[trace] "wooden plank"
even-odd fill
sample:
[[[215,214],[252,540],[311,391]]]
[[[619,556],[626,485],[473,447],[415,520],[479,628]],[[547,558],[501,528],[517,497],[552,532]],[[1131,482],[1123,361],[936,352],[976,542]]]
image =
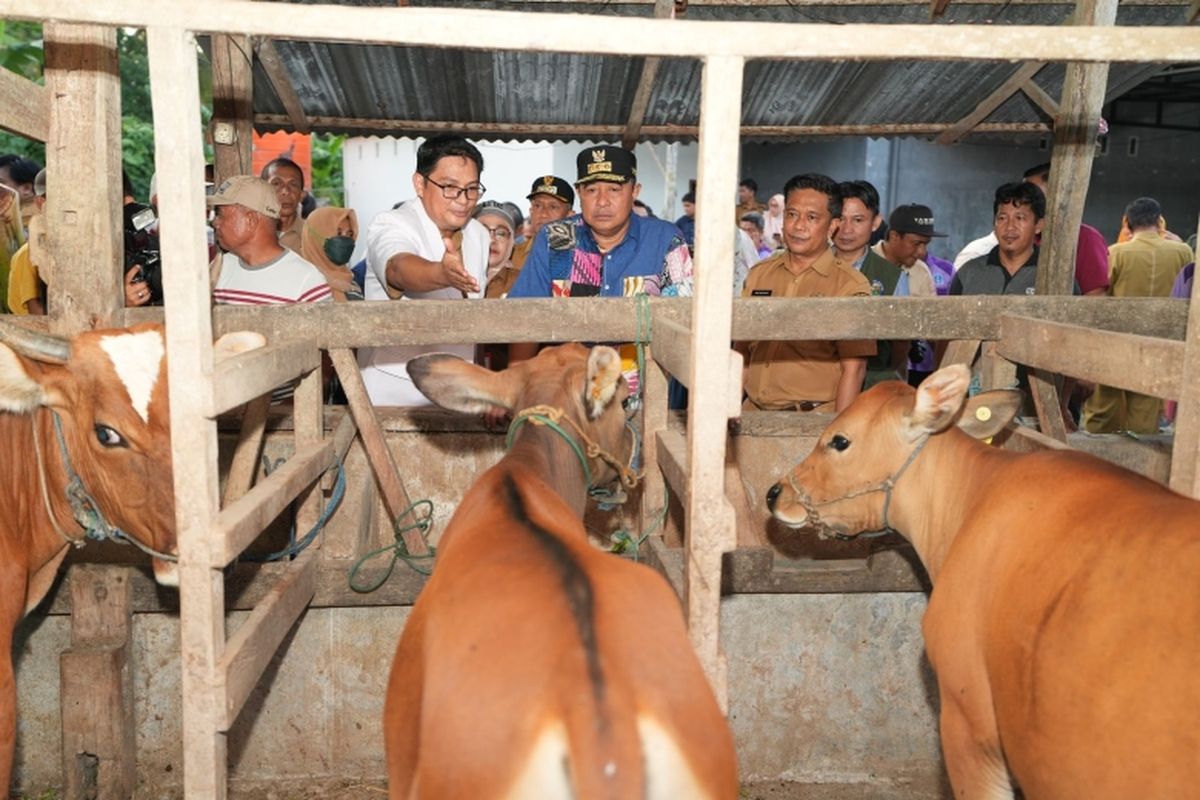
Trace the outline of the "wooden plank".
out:
[[[1020,90],[1023,84],[1032,79],[1041,68],[1045,66],[1045,61],[1031,61],[1021,65],[1004,83],[985,98],[969,113],[937,137],[936,142],[940,144],[951,144],[957,141],[988,117],[1007,100]]]
[[[644,535],[665,519],[667,498],[665,481],[659,468],[658,447],[658,435],[667,430],[669,414],[668,405],[668,378],[653,356],[653,347],[651,347],[643,375],[644,385],[642,389],[643,404],[641,453],[643,474],[641,502],[641,525],[640,532]]]
[[[112,318],[123,305],[123,227],[120,183],[111,177],[121,173],[120,87],[115,29],[48,22],[44,27],[46,84],[50,99],[47,159],[47,227],[55,233],[48,241],[54,263],[61,265],[87,264],[87,269],[60,269],[48,286],[53,332],[70,335]]]
[[[160,220],[164,230],[172,232],[162,240],[163,261],[173,266],[163,274],[167,324],[166,333],[169,375],[175,512],[179,548],[181,660],[182,664],[183,788],[187,797],[222,800],[226,797],[227,741],[220,727],[224,697],[213,682],[224,645],[224,580],[220,570],[211,568],[209,533],[218,510],[218,485],[216,425],[205,419],[213,369],[211,309],[208,282],[197,277],[207,275],[206,205],[201,179],[205,165],[201,137],[199,82],[195,37],[181,30],[154,26],[147,33],[151,75],[170,76],[169,80],[152,79],[151,91],[156,141],[171,144],[156,149]]]
[[[1046,215],[1042,238],[1043,245],[1036,277],[1036,291],[1039,295],[1071,294],[1074,281],[1076,247],[1090,181],[1100,114],[1104,101],[1109,69],[1107,63],[1087,64],[1067,63],[1059,112],[1055,117],[1054,146],[1046,199]],[[1116,17],[1118,0],[1077,0],[1074,26],[1112,27]]]
[[[943,367],[955,364],[960,364],[968,366],[973,364],[982,342],[976,338],[967,340],[954,340],[949,342],[943,355],[939,367]]]
[[[1045,113],[1050,119],[1054,119],[1058,116],[1060,108],[1058,102],[1053,99],[1044,89],[1031,78],[1021,85],[1021,91]]]
[[[284,508],[333,464],[334,443],[328,440],[315,443],[299,451],[242,497],[221,511],[213,525],[210,559],[213,566],[222,568],[235,559]]]
[[[99,565],[78,565],[71,568],[71,647],[60,656],[60,694],[64,791],[66,798],[105,797],[131,797],[137,782],[136,757],[136,728],[134,716],[133,668],[130,655],[132,594],[126,567]]]
[[[1120,30],[1052,26],[994,25],[863,24],[859,25],[672,20],[609,16],[604,19],[604,36],[595,36],[595,19],[586,15],[435,7],[386,8],[352,7],[329,4],[298,5],[282,15],[276,7],[251,0],[210,0],[204,3],[129,3],[122,0],[104,0],[81,5],[74,0],[40,0],[34,8],[25,0],[0,0],[0,16],[13,19],[70,20],[100,25],[145,28],[160,26],[203,32],[235,32],[279,38],[439,47],[462,39],[462,31],[471,31],[471,47],[486,50],[519,50],[692,58],[698,55],[817,60],[891,61],[895,59],[895,42],[905,42],[905,60],[1141,62],[1149,56],[1163,63],[1200,62],[1200,43],[1189,29],[1161,26],[1124,27]]]
[[[245,35],[217,33],[212,36],[211,52],[213,112],[209,128],[210,138],[213,142],[215,183],[219,184],[231,176],[252,174],[253,94],[253,75],[250,37]],[[220,126],[232,134],[228,142],[218,141],[217,131]]]
[[[1175,442],[1170,473],[1170,487],[1176,491],[1189,496],[1200,498],[1200,296],[1199,281],[1194,281],[1189,307],[1187,340],[1182,360],[1180,387],[1176,395],[1179,399],[1175,425]]]
[[[1030,369],[1028,377],[1040,429],[1053,439],[1065,443],[1067,439],[1067,432],[1060,403],[1060,396],[1054,373],[1036,369]]]
[[[212,399],[206,410],[206,415],[212,418],[263,395],[301,375],[320,368],[320,353],[316,347],[299,344],[283,344],[257,348],[223,360],[214,367]]]
[[[49,136],[50,120],[50,99],[48,90],[43,86],[36,83],[7,69],[0,69],[0,129],[40,142],[45,142]]]
[[[276,652],[281,641],[307,606],[315,591],[315,580],[318,549],[310,547],[288,565],[287,570],[265,599],[259,602],[250,615],[230,638],[220,667],[225,693],[223,730],[231,728],[247,699]]]
[[[257,475],[267,415],[271,399],[269,395],[264,395],[249,402],[244,409],[239,436],[226,477],[224,490],[222,496],[222,507],[227,506],[244,495],[250,490]]]
[[[652,355],[666,372],[688,388],[692,389],[692,332],[686,327],[667,318],[663,314],[654,318],[652,329],[653,342]],[[726,418],[737,417],[741,411],[742,387],[742,355],[726,347],[729,374],[723,386],[727,397]],[[716,359],[716,353],[706,354],[706,360]]]
[[[311,130],[341,133],[347,131],[385,131],[391,135],[433,134],[439,132],[455,132],[470,136],[481,134],[508,135],[515,139],[533,136],[576,137],[586,139],[608,139],[625,135],[626,125],[570,123],[470,122],[380,118],[361,118],[315,115],[308,118]],[[885,123],[866,124],[784,125],[743,125],[740,130],[742,137],[758,139],[836,136],[928,136],[940,133],[950,128],[952,123]],[[981,123],[971,130],[972,134],[1025,133],[1045,133],[1051,131],[1051,125],[1041,122],[1006,122],[1002,123]],[[640,132],[642,138],[696,138],[700,129],[695,125],[641,125]],[[292,129],[291,121],[286,114],[257,113],[254,118],[257,125],[265,129]]]
[[[310,132],[309,123],[297,92],[271,38],[261,38],[256,41],[255,52],[277,96],[284,108],[293,129],[297,132],[306,134]]]
[[[1013,388],[1018,385],[1016,370],[1016,364],[1001,355],[997,351],[997,342],[988,341],[983,343],[979,363],[979,371],[983,390]]]
[[[1185,14],[1185,24],[1191,25],[1195,23],[1200,16],[1200,0],[1192,0]]]
[[[648,56],[642,60],[642,67],[622,139],[622,146],[631,150],[640,139],[642,126],[662,60],[657,56]],[[654,0],[654,18],[659,19],[672,19],[674,15],[674,0]]]
[[[929,0],[930,16],[931,21],[940,18],[945,12],[949,5],[950,0]]]
[[[655,449],[658,466],[670,490],[686,508],[689,493],[687,478],[687,448],[685,436],[678,431],[664,430],[658,433]]]
[[[1002,320],[998,351],[1008,359],[1034,367],[1120,388],[1164,398],[1178,397],[1180,393],[1185,344],[1179,342],[1110,332],[1022,317],[1006,316]]]
[[[978,295],[957,297],[740,299],[733,300],[733,337],[738,340],[809,339],[996,339],[999,335],[999,318],[1006,313],[1182,341],[1186,331],[1187,304],[1173,298],[1054,297]],[[452,343],[473,343],[480,330],[494,331],[509,341],[633,341],[637,334],[635,298],[607,298],[567,304],[548,298],[483,301],[467,305],[454,300],[415,303],[399,316],[393,302],[376,302],[307,304],[277,308],[220,306],[212,310],[216,331],[257,330],[275,345],[304,344],[322,349],[428,343],[433,334]],[[690,326],[690,310],[687,298],[652,299],[654,314]],[[121,317],[125,324],[163,319],[161,310],[131,309]]]
[[[294,435],[294,452],[301,453],[310,448],[321,444],[324,430],[323,402],[324,377],[321,369],[316,369],[299,380],[293,399]],[[321,514],[322,498],[321,484],[317,482],[298,493],[295,520],[295,526],[298,537],[302,537],[315,527]],[[319,533],[309,548],[318,550],[322,543],[322,537]],[[331,451],[330,458],[331,465],[335,467],[338,462]]]
[[[388,446],[374,408],[367,394],[356,360],[349,349],[335,349],[329,351],[330,357],[343,387],[350,409],[358,428],[369,463],[379,485],[391,520],[395,521],[409,514],[411,501],[394,458]],[[427,555],[430,550],[421,532],[415,529],[404,532],[402,536],[409,553],[414,556]]]
[[[740,388],[741,373],[731,374],[728,358],[712,358],[711,354],[728,351],[731,335],[731,297],[735,229],[728,223],[738,180],[739,141],[744,63],[742,56],[708,56],[704,61],[701,84],[696,246],[699,256],[695,268],[690,358],[690,386],[687,442],[688,490],[685,505],[685,606],[690,637],[722,709],[727,709],[726,665],[719,641],[720,581],[723,553],[736,548],[736,519],[725,492],[725,457],[731,381],[737,380]]]
[[[684,590],[683,559],[683,548],[668,548],[661,536],[650,536],[646,542],[647,562],[649,566],[659,571],[667,580],[676,594],[682,601]]]

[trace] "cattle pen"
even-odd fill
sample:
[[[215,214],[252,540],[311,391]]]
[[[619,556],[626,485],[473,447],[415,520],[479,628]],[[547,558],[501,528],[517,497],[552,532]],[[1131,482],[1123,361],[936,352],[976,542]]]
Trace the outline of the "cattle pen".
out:
[[[722,608],[722,595],[917,595],[924,583],[902,551],[853,545],[834,556],[783,561],[765,544],[761,493],[810,446],[828,417],[741,412],[741,361],[732,339],[922,339],[950,341],[946,359],[969,362],[982,347],[995,385],[1004,384],[1017,364],[1028,366],[1041,429],[1013,428],[1004,446],[1023,449],[1070,446],[1058,415],[1057,373],[1179,401],[1176,433],[1168,454],[1150,444],[1101,437],[1090,448],[1131,464],[1186,495],[1200,495],[1200,303],[1071,297],[1075,240],[1052,232],[1076,229],[1082,219],[1109,63],[1200,63],[1199,4],[1146,3],[1175,10],[1182,24],[1117,25],[1117,0],[1078,0],[1068,25],[884,24],[675,19],[671,2],[655,0],[652,17],[601,16],[573,13],[504,10],[503,3],[462,7],[294,4],[225,0],[131,3],[126,0],[0,0],[0,18],[44,22],[46,86],[0,71],[0,127],[48,143],[51,249],[56,267],[47,326],[59,333],[166,318],[181,582],[177,602],[133,578],[123,591],[98,591],[94,582],[112,586],[112,571],[72,569],[70,603],[95,605],[128,638],[130,613],[179,608],[179,698],[138,712],[151,718],[165,707],[181,718],[134,726],[131,691],[117,692],[100,707],[81,700],[96,684],[62,677],[62,769],[68,796],[86,796],[77,754],[101,754],[100,780],[117,797],[150,780],[135,753],[148,736],[181,734],[182,776],[153,778],[194,798],[226,798],[233,740],[240,760],[256,745],[240,726],[261,722],[264,699],[306,610],[409,605],[421,587],[422,575],[399,568],[378,593],[360,596],[346,588],[347,566],[392,536],[386,516],[402,516],[407,494],[426,489],[450,509],[475,470],[496,458],[500,441],[427,412],[373,411],[353,395],[349,410],[330,410],[321,404],[321,350],[340,360],[361,346],[477,342],[481,335],[510,342],[649,341],[642,437],[646,480],[636,521],[647,532],[671,497],[683,519],[645,541],[646,558],[666,574],[681,596],[692,641],[723,708],[734,706],[733,659],[740,681],[790,665],[748,666],[773,614],[756,607]],[[452,128],[470,135],[698,139],[697,278],[692,299],[652,299],[647,338],[633,300],[456,302],[330,304],[300,308],[212,308],[208,278],[197,38],[211,35],[211,50],[244,56],[213,72],[215,121],[234,133],[214,146],[218,179],[245,170],[253,125],[416,134]],[[980,125],[1044,63],[1066,64],[1050,123],[993,124],[987,131],[1052,130],[1054,137],[1046,239],[1036,296],[763,300],[731,298],[734,231],[730,226],[743,136],[928,135],[959,137]],[[613,128],[577,121],[557,129],[442,120],[328,119],[306,114],[297,82],[280,64],[276,41],[439,52],[545,53],[636,62],[640,66],[627,122]],[[857,126],[813,123],[742,129],[746,70],[759,61],[818,64],[896,61],[895,41],[904,41],[906,63],[1003,64],[1009,75],[966,116],[922,127],[900,122]],[[164,312],[122,308],[119,174],[122,156],[116,27],[147,29],[153,102],[166,303]],[[294,560],[263,567],[235,562],[267,526],[299,496],[298,530],[316,522],[335,467],[345,460],[352,487],[339,526]],[[224,460],[218,442],[220,416],[299,376],[292,419],[271,421],[267,447],[288,460],[251,488],[265,418],[232,432]],[[815,748],[828,780],[892,770],[895,782],[939,773],[896,765],[937,756],[932,716],[915,720],[929,745],[858,770],[851,765],[874,740],[839,749],[828,730]],[[696,123],[647,124],[656,73],[674,59],[692,62],[698,87]],[[246,328],[263,332],[269,345],[214,367],[213,335]],[[326,775],[383,778],[380,753],[330,758]],[[257,117],[251,51],[287,114]],[[906,652],[919,651],[918,602],[891,606],[910,630],[886,629]],[[754,737],[750,714],[798,714],[769,697],[742,704],[738,741]],[[785,753],[749,759],[760,779],[802,774]],[[667,411],[667,374],[690,388],[691,406],[684,421]],[[129,648],[118,658],[87,662],[94,682],[132,668]],[[333,660],[375,634],[344,631]],[[390,618],[377,652],[389,659],[399,621]],[[919,7],[935,19],[958,2],[934,0]],[[386,675],[386,665],[353,656],[357,669]],[[876,672],[861,653],[847,669]],[[728,466],[727,447],[737,448],[741,472]],[[386,435],[391,453],[365,452]],[[50,610],[69,608],[61,589]],[[798,652],[785,646],[774,656],[781,662]],[[39,743],[22,744],[27,765]],[[452,477],[431,474],[443,459]]]

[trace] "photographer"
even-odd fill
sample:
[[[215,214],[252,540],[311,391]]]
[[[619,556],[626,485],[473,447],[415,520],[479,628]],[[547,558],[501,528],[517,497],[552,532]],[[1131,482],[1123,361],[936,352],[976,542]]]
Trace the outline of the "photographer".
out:
[[[124,278],[125,306],[163,305],[161,259],[158,235],[151,232],[156,220],[153,208],[129,200],[124,207],[124,258],[126,271]]]

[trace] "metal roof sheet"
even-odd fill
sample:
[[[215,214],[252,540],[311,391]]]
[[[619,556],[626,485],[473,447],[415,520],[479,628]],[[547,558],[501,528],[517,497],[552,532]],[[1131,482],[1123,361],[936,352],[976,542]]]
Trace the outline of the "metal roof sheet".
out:
[[[423,48],[278,40],[275,47],[313,129],[370,135],[417,135],[454,126],[479,139],[564,139],[596,137],[597,131],[619,131],[627,122],[643,67],[642,58],[535,52],[493,52],[453,48]],[[1010,62],[823,62],[750,60],[744,73],[742,125],[775,127],[951,124],[968,114],[1021,66]],[[789,2],[732,3],[692,2],[686,13],[688,19],[847,23],[927,23],[929,4],[908,2],[815,3],[796,0]],[[698,59],[662,59],[644,120],[646,139],[694,140],[699,116],[701,65]],[[978,3],[953,1],[936,24],[1060,24],[1070,16],[1073,5],[1041,2]],[[650,16],[654,3],[512,2],[505,0],[464,0],[452,3],[410,0],[415,5]],[[1141,4],[1121,3],[1117,25],[1181,25],[1187,3],[1150,0]],[[255,125],[262,131],[290,127],[283,104],[256,58],[254,88]],[[1019,93],[1003,103],[984,121],[990,123],[1044,123],[1045,113]],[[1110,67],[1109,93],[1128,89],[1158,70],[1153,64],[1117,64]],[[1052,98],[1060,95],[1066,68],[1062,64],[1047,64],[1034,79]],[[349,0],[345,5],[394,6],[394,0]]]

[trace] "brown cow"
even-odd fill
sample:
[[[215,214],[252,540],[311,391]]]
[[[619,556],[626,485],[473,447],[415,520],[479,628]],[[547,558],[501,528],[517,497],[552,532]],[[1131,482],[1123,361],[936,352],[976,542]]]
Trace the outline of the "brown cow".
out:
[[[891,527],[910,540],[934,584],[923,626],[926,649],[939,683],[942,746],[956,798],[1012,798],[1017,785],[1030,800],[1045,798],[1179,798],[1200,796],[1196,778],[1200,756],[1200,503],[1099,459],[1070,450],[1015,454],[975,441],[998,432],[1017,412],[1017,392],[988,392],[964,402],[970,373],[957,365],[935,372],[916,391],[900,383],[884,383],[865,393],[823,432],[811,454],[768,493],[768,504],[783,523],[847,536]]]
[[[128,329],[86,332],[69,340],[38,334],[0,320],[0,585],[6,588],[0,600],[0,789],[9,788],[15,739],[15,688],[11,655],[12,634],[17,622],[45,596],[71,544],[81,547],[86,537],[130,536],[159,556],[151,561],[156,579],[164,585],[177,585],[175,530],[165,349],[162,325],[147,324]],[[225,336],[217,346],[217,358],[264,344],[261,335],[246,332]],[[74,502],[68,498],[69,472],[81,479]],[[81,493],[89,494],[99,514],[89,517]]]
[[[665,581],[650,569],[596,550],[589,544],[581,519],[587,500],[587,473],[606,481],[630,459],[631,443],[622,406],[627,394],[615,349],[565,344],[498,374],[437,353],[409,362],[408,369],[421,391],[441,406],[470,414],[498,407],[518,412],[509,452],[468,490],[442,537],[435,570],[408,619],[394,659],[385,707],[384,731],[391,795],[395,800],[453,798],[563,798],[631,800],[638,798],[736,798],[736,760],[732,737],[689,642],[677,599]],[[561,429],[583,448],[577,458],[565,436],[531,420],[521,425],[522,411],[538,406],[562,411]],[[611,458],[590,456],[582,432]]]

